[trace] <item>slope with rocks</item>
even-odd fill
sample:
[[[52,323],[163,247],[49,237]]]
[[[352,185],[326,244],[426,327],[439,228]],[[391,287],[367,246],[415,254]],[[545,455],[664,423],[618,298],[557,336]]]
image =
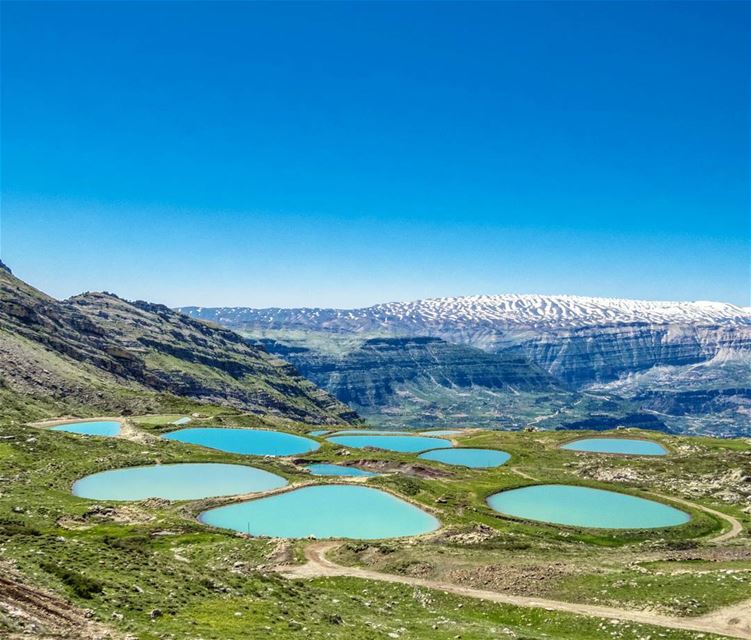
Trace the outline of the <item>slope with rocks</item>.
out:
[[[107,293],[89,293],[60,302],[16,278],[4,264],[0,272],[0,390],[5,414],[18,419],[93,409],[120,411],[146,411],[180,398],[223,405],[258,414],[266,414],[315,423],[342,423],[356,418],[353,412],[299,374],[289,364],[252,345],[232,331],[195,320],[160,305],[141,302],[129,302]]]

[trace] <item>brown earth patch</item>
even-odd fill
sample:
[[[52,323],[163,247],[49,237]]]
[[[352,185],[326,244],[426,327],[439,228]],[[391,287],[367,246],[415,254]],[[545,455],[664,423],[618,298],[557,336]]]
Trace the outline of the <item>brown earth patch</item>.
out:
[[[0,636],[9,640],[19,640],[31,637],[43,639],[112,640],[121,639],[122,635],[91,619],[91,612],[77,607],[56,594],[42,588],[29,585],[9,563],[0,563]]]
[[[447,572],[446,579],[453,583],[501,592],[530,596],[540,596],[550,593],[561,579],[577,573],[576,569],[570,565],[562,563],[551,563],[543,565],[491,565],[454,569]]]

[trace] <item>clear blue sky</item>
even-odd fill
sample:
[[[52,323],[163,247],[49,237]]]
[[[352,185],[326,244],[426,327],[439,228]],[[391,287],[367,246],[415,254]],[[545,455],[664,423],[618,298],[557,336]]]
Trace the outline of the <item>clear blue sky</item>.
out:
[[[714,299],[749,305],[749,4],[740,2],[291,3],[2,2],[2,258],[21,276],[58,297],[99,288],[172,305],[351,306],[424,297],[486,293],[562,293],[657,299]]]

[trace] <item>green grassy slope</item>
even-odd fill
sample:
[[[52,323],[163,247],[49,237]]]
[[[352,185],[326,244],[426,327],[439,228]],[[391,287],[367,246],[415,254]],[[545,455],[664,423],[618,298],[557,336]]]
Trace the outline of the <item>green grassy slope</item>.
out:
[[[246,463],[283,475],[292,482],[332,480],[309,476],[301,467],[307,461],[331,461],[400,471],[368,480],[368,484],[389,489],[436,513],[444,526],[441,532],[411,541],[349,542],[339,551],[338,560],[396,573],[419,575],[512,593],[661,610],[676,615],[693,615],[747,597],[751,559],[747,533],[751,518],[741,509],[747,496],[723,496],[733,483],[709,489],[692,486],[706,473],[719,477],[749,460],[749,445],[745,442],[656,436],[672,450],[670,459],[652,460],[576,454],[557,449],[570,434],[547,432],[475,432],[462,438],[462,444],[501,448],[514,455],[508,466],[479,472],[414,459],[412,455],[375,451],[347,451],[327,443],[302,459],[259,459],[223,453],[148,437],[165,429],[170,416],[132,419],[143,431],[141,442],[80,436],[11,425],[0,426],[0,475],[5,481],[0,498],[0,545],[5,560],[11,561],[35,584],[53,589],[80,606],[91,609],[95,618],[137,638],[295,638],[498,638],[699,638],[697,634],[582,618],[573,615],[490,604],[422,589],[344,578],[289,582],[262,567],[283,557],[293,562],[306,543],[256,539],[203,526],[194,517],[201,509],[229,501],[222,498],[191,503],[154,500],[135,503],[95,502],[71,496],[70,485],[80,476],[105,469],[158,462],[207,461]],[[714,546],[706,541],[723,530],[725,523],[694,508],[690,525],[655,531],[600,531],[536,524],[500,516],[487,507],[484,497],[500,489],[534,483],[519,472],[543,482],[573,482],[643,494],[646,489],[689,498],[741,518],[746,528],[741,538]],[[266,426],[257,417],[225,415],[216,419],[229,426]],[[6,617],[0,628],[11,629],[16,622]],[[302,434],[311,428],[299,424],[291,430]],[[698,557],[702,562],[699,572],[690,568]]]

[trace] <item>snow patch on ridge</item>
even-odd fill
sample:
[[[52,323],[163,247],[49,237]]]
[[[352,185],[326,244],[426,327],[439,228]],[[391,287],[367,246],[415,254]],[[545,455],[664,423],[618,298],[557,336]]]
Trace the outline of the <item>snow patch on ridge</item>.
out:
[[[437,298],[406,302],[393,302],[360,309],[341,310],[316,308],[282,309],[219,308],[213,309],[184,308],[182,312],[206,318],[209,311],[213,320],[231,325],[256,322],[263,324],[277,322],[308,324],[322,328],[383,327],[451,325],[456,328],[485,326],[489,329],[529,327],[534,328],[573,328],[610,325],[639,324],[751,326],[751,309],[714,301],[677,302],[671,301],[652,301],[560,295],[516,295],[509,294]]]

